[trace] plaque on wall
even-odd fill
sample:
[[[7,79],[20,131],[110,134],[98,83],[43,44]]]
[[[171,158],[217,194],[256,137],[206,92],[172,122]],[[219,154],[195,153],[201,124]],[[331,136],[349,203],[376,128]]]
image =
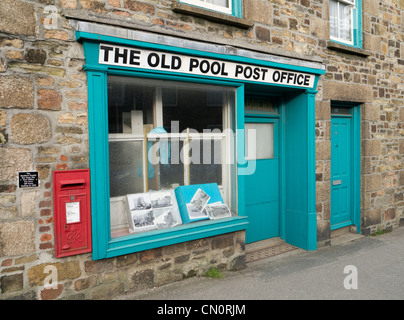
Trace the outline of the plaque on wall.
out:
[[[31,171],[29,172],[20,172],[18,173],[19,181],[19,188],[25,188],[34,187],[38,187],[39,185],[39,175],[37,171]]]

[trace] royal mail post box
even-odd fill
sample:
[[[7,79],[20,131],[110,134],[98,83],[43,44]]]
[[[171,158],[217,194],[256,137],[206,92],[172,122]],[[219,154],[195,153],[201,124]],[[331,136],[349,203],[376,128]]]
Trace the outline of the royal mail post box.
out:
[[[84,253],[91,252],[92,248],[91,237],[91,206],[90,173],[89,169],[79,169],[73,170],[53,171],[54,205],[54,222],[55,244],[55,257],[62,257]]]

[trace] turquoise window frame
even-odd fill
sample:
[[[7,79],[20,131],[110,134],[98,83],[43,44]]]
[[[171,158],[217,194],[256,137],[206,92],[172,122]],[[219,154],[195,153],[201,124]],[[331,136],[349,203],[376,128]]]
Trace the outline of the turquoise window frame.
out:
[[[198,239],[244,230],[248,227],[248,219],[245,215],[245,189],[242,173],[246,168],[244,138],[244,101],[245,85],[248,81],[229,80],[203,76],[180,74],[172,72],[149,70],[143,70],[121,66],[112,66],[98,63],[99,59],[99,43],[108,43],[131,46],[197,56],[259,65],[287,70],[300,71],[316,75],[314,88],[317,86],[319,75],[324,74],[324,69],[318,69],[304,66],[284,64],[247,57],[236,56],[169,46],[159,44],[80,31],[76,31],[76,40],[82,42],[86,61],[84,69],[87,73],[88,95],[89,159],[91,177],[92,223],[93,250],[92,255],[93,260],[98,260]],[[124,76],[143,77],[152,79],[191,82],[234,87],[236,91],[235,101],[236,125],[236,149],[237,163],[231,174],[237,175],[237,186],[233,185],[232,188],[236,188],[237,206],[236,210],[238,215],[234,217],[200,222],[183,225],[163,230],[146,232],[140,234],[111,238],[110,232],[108,130],[107,76],[111,74]],[[313,122],[313,133],[309,151],[314,160],[314,93],[313,89],[295,89],[312,97],[308,116]],[[309,245],[303,243],[303,247],[314,248],[313,240],[316,236],[315,219],[307,230],[310,234]],[[309,193],[315,200],[315,180],[312,180]],[[309,160],[311,171],[315,172],[314,164]],[[272,87],[286,87],[279,84],[271,84]]]
[[[330,41],[347,46],[352,47],[359,49],[362,49],[363,45],[362,26],[362,0],[355,0],[355,7],[353,11],[353,44],[350,44],[346,42],[333,39],[330,38]]]
[[[126,68],[103,66],[98,64],[98,42],[90,41],[83,44],[86,55],[86,67],[88,82],[88,106],[89,138],[92,210],[92,226],[93,246],[92,259],[97,260],[152,249],[177,243],[199,239],[237,231],[245,230],[248,225],[247,217],[240,215],[234,217],[182,225],[164,230],[147,232],[140,234],[111,238],[110,231],[109,190],[108,132],[107,75],[114,75],[131,76],[163,80],[195,82],[216,85],[236,87],[236,96],[237,114],[243,114],[243,106],[244,92],[243,85],[239,83],[218,81],[209,79],[196,79],[192,77],[186,78],[176,75],[148,72],[137,72]],[[244,124],[238,121],[237,126],[244,128]]]
[[[245,217],[241,216],[183,225],[164,230],[147,232],[140,234],[111,238],[110,232],[109,189],[108,137],[107,97],[106,92],[108,74],[134,76],[177,81],[185,80],[175,76],[153,75],[135,72],[129,72],[122,70],[110,70],[108,71],[87,71],[89,92],[89,135],[92,209],[93,259],[95,260],[112,257],[174,244],[246,229],[248,223]],[[217,81],[208,81],[197,82],[218,85]],[[238,100],[241,93],[236,93]],[[229,86],[236,85],[229,82]]]
[[[108,72],[88,71],[88,78],[89,92],[93,93],[89,98],[89,127],[90,165],[92,194],[93,254],[94,260],[112,257],[174,244],[246,229],[247,224],[246,218],[241,216],[183,225],[163,230],[146,232],[141,234],[124,236],[116,238],[110,238],[109,183],[108,142],[108,121],[107,110],[108,106],[106,92],[108,74],[144,77],[162,80],[185,81],[179,77],[175,76],[148,74],[118,70],[109,70]],[[201,83],[223,85],[217,81],[199,81]],[[229,86],[234,86],[234,83],[228,83]],[[238,98],[241,93],[236,93]]]

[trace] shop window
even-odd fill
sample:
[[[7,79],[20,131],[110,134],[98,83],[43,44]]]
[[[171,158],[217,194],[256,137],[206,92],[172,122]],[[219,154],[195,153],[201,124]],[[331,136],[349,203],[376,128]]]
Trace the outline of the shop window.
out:
[[[361,0],[330,0],[330,36],[331,40],[359,48],[361,48]]]
[[[175,226],[182,223],[176,206],[174,190],[180,186],[216,183],[224,204],[229,204],[231,195],[230,170],[231,164],[228,158],[232,142],[227,131],[231,110],[229,101],[234,93],[234,89],[207,85],[143,79],[138,78],[110,75],[108,79],[109,173],[110,193],[111,237]],[[137,225],[133,226],[133,219],[128,219],[129,205],[141,207],[144,213],[135,218]],[[154,202],[158,205],[171,207],[171,216],[162,210],[152,211],[150,205]]]

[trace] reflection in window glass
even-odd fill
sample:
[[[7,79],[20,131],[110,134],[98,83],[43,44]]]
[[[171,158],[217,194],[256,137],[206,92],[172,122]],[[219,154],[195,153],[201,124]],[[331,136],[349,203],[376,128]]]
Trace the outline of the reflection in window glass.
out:
[[[183,133],[188,127],[201,133],[206,129],[211,130],[215,129],[222,131],[223,115],[222,116],[223,100],[223,93],[202,88],[186,88],[177,87],[173,88],[165,88],[163,91],[163,114],[164,128],[169,132],[174,132],[172,125],[172,121],[178,121],[179,127],[175,129]]]
[[[143,173],[142,150],[143,143],[140,141],[110,141],[109,145],[110,191],[110,197],[122,196],[128,194],[135,193],[143,191]]]
[[[149,165],[152,169],[149,175],[149,189],[153,190],[168,189],[174,189],[180,185],[184,185],[184,165],[179,161],[180,157],[179,153],[183,150],[183,142],[178,139],[172,139],[168,140],[160,140],[153,143],[161,143],[156,149],[158,152],[157,156],[160,158],[157,165],[153,160]]]
[[[109,133],[132,133],[143,134],[143,124],[153,124],[153,107],[154,89],[153,87],[140,85],[126,80],[126,78],[120,77],[110,77],[108,88],[108,115]]]
[[[222,146],[221,140],[205,139],[207,140],[192,140],[190,144],[191,152],[190,175],[190,184],[218,183],[217,184],[222,186],[222,161],[221,156]]]

